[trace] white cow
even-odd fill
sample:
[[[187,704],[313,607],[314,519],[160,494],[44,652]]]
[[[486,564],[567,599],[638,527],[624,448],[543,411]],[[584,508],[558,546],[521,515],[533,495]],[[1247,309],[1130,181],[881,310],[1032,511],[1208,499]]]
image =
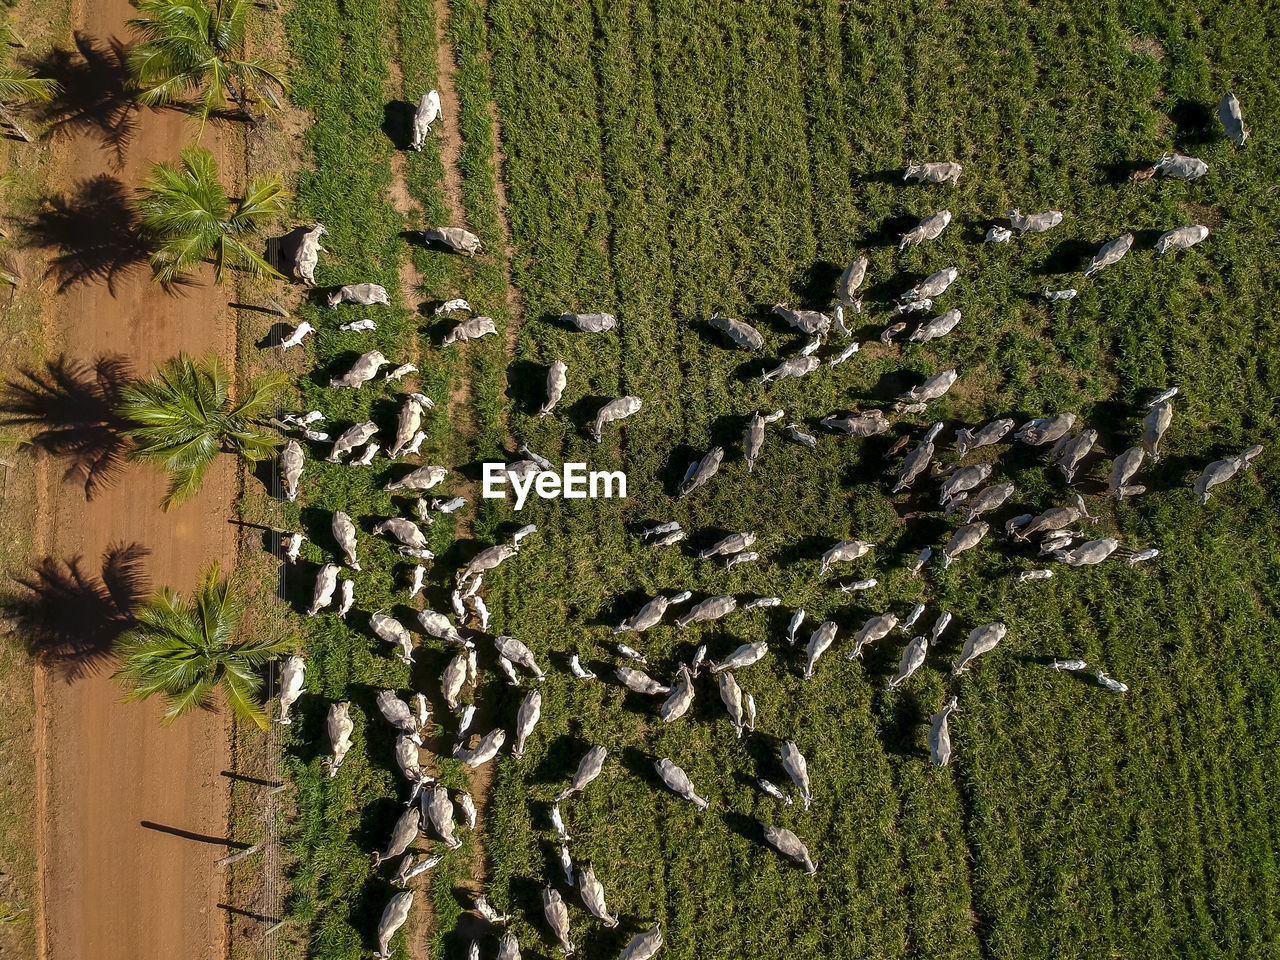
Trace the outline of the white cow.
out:
[[[387,290],[381,285],[370,283],[363,283],[351,285],[345,285],[328,295],[327,301],[329,308],[334,308],[343,303],[350,303],[367,306],[372,305],[385,305],[390,306],[391,302]]]
[[[438,90],[432,89],[421,98],[414,115],[411,126],[411,139],[408,148],[415,151],[421,151],[424,145],[426,135],[430,130],[431,124],[442,115],[442,110],[440,96]]]

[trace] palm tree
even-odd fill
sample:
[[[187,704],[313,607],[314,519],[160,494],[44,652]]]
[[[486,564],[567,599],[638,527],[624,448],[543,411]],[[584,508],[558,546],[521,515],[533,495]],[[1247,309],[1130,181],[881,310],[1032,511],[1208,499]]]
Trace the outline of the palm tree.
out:
[[[252,3],[245,0],[157,0],[142,0],[136,5],[143,16],[128,21],[144,38],[129,56],[131,74],[140,91],[139,101],[147,105],[164,105],[185,91],[196,91],[201,98],[197,114],[204,123],[212,113],[223,108],[229,94],[249,123],[257,122],[250,105],[254,100],[278,107],[275,90],[288,88],[280,68],[265,60],[238,60],[235,53],[243,48],[246,20]]]
[[[230,394],[230,375],[216,355],[198,361],[182,353],[161,365],[151,379],[124,388],[118,410],[121,419],[134,425],[123,431],[137,444],[129,459],[157,464],[173,477],[162,507],[167,511],[197,493],[209,465],[219,453],[234,453],[251,463],[270,457],[281,439],[254,428],[266,425],[272,398],[289,384],[287,375],[279,373],[250,382],[244,396],[233,400]]]
[[[256,279],[284,278],[242,239],[254,235],[262,224],[284,212],[284,193],[279,177],[252,181],[244,197],[232,203],[219,181],[217,166],[211,151],[192,145],[181,152],[179,165],[160,163],[154,166],[152,176],[142,185],[138,202],[139,222],[143,234],[155,247],[149,259],[155,279],[168,284],[211,257],[215,264],[215,280],[220,283],[228,263],[243,269]]]
[[[207,706],[220,686],[235,714],[265,729],[268,723],[259,694],[262,684],[258,671],[271,659],[291,648],[292,641],[277,639],[240,642],[237,638],[243,611],[243,600],[221,575],[217,562],[211,564],[190,600],[165,587],[136,612],[136,626],[120,636],[114,646],[121,665],[113,676],[129,689],[123,700],[136,701],[162,694],[169,706],[163,721],[168,723],[196,708]]]
[[[18,123],[8,106],[13,103],[42,102],[51,100],[62,89],[55,80],[37,77],[28,69],[16,67],[0,68],[0,118],[11,127],[28,143],[33,139]],[[15,42],[25,45],[14,30],[12,25],[7,19],[0,23],[0,45]]]

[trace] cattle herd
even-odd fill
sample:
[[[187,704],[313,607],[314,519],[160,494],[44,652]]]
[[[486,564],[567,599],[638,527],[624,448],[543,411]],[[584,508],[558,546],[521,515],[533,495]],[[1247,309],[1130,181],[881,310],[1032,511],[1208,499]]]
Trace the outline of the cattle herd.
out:
[[[480,590],[487,573],[519,554],[521,540],[537,531],[531,524],[474,556],[453,578],[450,612],[419,610],[417,632],[458,649],[441,677],[441,698],[456,723],[453,756],[472,769],[492,761],[510,739],[512,757],[518,760],[541,716],[543,668],[520,639],[487,634],[489,614]],[[993,533],[983,516],[1005,505],[1017,492],[1011,482],[988,483],[997,463],[963,463],[974,450],[1012,440],[1047,452],[1047,461],[1071,486],[1100,435],[1066,411],[1022,424],[1004,418],[955,430],[953,465],[943,467],[938,459],[942,422],[933,423],[913,445],[905,431],[889,452],[902,458],[890,493],[937,480],[938,505],[946,517],[959,514],[963,522],[939,549],[944,569]],[[442,861],[443,853],[417,858],[408,850],[424,829],[450,849],[458,848],[457,822],[475,828],[476,805],[466,792],[453,795],[420,765],[423,734],[432,721],[428,697],[417,691],[406,700],[384,689],[375,701],[396,739],[395,758],[408,787],[407,806],[374,864],[392,864],[391,882],[403,888]],[[618,641],[615,678],[624,688],[655,701],[661,722],[674,723],[689,712],[705,663],[737,738],[755,732],[756,702],[735,677],[770,654],[767,642],[747,643],[713,664],[700,644],[668,683],[648,675],[642,651]],[[1079,492],[1061,506],[1008,519],[1002,530],[1017,545],[1036,540],[1039,556],[1070,567],[1098,564],[1119,553],[1131,565],[1156,557],[1156,548],[1121,551],[1117,538],[1086,539],[1077,527],[1095,520]],[[869,261],[859,256],[840,276],[830,314],[778,304],[772,314],[814,340],[762,373],[760,383],[808,376],[822,366],[818,354],[834,331],[847,342],[826,361],[831,368],[848,360],[859,348],[844,320],[846,309],[861,313],[860,289]],[[392,516],[373,528],[411,562],[409,598],[420,594],[431,553],[421,526],[465,506],[465,499],[424,497],[449,476],[446,467],[421,464],[383,488],[412,495],[416,520]],[[573,779],[556,796],[550,817],[567,886],[592,916],[609,928],[618,926],[593,865],[576,870],[561,809],[599,777],[609,757],[606,745],[585,745]],[[891,610],[867,620],[851,639],[849,661],[897,631],[908,639],[890,689],[905,685],[952,624],[952,614],[940,610],[924,630],[924,603],[901,616]],[[477,643],[490,645],[511,687],[520,688],[526,675],[536,683],[521,699],[511,737],[500,727],[477,736],[471,729],[476,707],[462,697],[478,680]],[[1176,386],[1148,400],[1136,442],[1113,459],[1105,495],[1120,501],[1146,491],[1135,479],[1145,460],[1159,461],[1161,441],[1173,418]],[[320,567],[307,616],[318,616],[338,599],[337,616],[345,617],[354,603],[352,580],[339,578],[343,567],[359,571],[357,528],[345,511],[332,514],[332,535],[342,554]],[[378,451],[379,424],[366,420],[331,438],[322,431],[322,411],[283,415],[279,424],[310,444],[332,443],[326,462],[368,465]],[[422,416],[434,403],[420,393],[406,392],[386,455],[391,461],[416,454],[423,439]],[[929,313],[959,276],[952,266],[926,278],[898,296],[894,314]],[[986,234],[986,242],[1010,243],[1014,235],[1047,232],[1062,223],[1063,213],[1053,210],[1027,215],[1015,208]],[[970,628],[950,674],[960,677],[1006,638],[1007,625],[994,621]],[[681,591],[654,596],[613,632],[637,638],[694,597]],[[899,396],[891,414],[921,413],[956,384],[959,372],[948,368]],[[889,432],[894,424],[882,409],[820,419],[820,427],[846,436],[868,437]],[[353,743],[349,702],[328,708],[329,777],[337,776]],[[568,907],[554,878],[546,878],[543,899],[546,924],[566,956],[573,955]],[[411,664],[416,642],[409,627],[378,611],[368,625],[396,659]],[[726,536],[696,555],[732,567],[758,560],[753,531]],[[761,837],[811,876],[819,869],[806,844],[790,829],[761,823]],[[947,723],[960,706],[955,694],[932,716],[927,738],[931,763],[945,767],[954,755]],[[1203,504],[1213,488],[1246,469],[1262,447],[1208,464],[1193,486]],[[379,957],[389,957],[389,941],[409,915],[415,893],[405,888],[388,902],[376,930]],[[682,500],[713,480],[724,464],[725,450],[717,445],[690,465],[675,494]],[[784,739],[779,759],[807,811],[815,800],[806,759],[793,741]],[[728,595],[703,598],[673,620],[678,629],[717,620],[739,609],[739,599]],[[654,772],[673,793],[704,811],[712,803],[673,760],[662,757]],[[1136,181],[1159,177],[1194,180],[1209,171],[1201,160],[1172,153],[1134,176]],[[296,654],[284,660],[280,683],[280,723],[290,723],[290,708],[302,693],[306,661]],[[374,349],[329,383],[332,389],[359,389],[392,362]],[[639,413],[643,399],[629,395],[607,402],[584,429],[599,444],[606,426]],[[307,458],[298,438],[288,440],[278,460],[286,497],[295,500]],[[753,471],[769,426],[786,416],[781,410],[751,415],[742,447],[747,471]],[[820,658],[837,642],[837,623],[827,620],[811,631],[806,644],[802,679],[814,677]],[[709,324],[737,347],[759,353],[765,340],[751,324],[715,314]],[[299,278],[311,285],[325,227],[317,223],[302,235],[293,266]],[[865,557],[876,545],[857,539],[835,543],[821,555],[820,576]],[[328,306],[390,304],[385,288],[365,283],[342,287],[328,295]],[[480,239],[460,227],[427,229],[424,240],[469,257],[480,251]],[[929,184],[956,184],[964,171],[958,162],[912,164],[903,178]],[[962,321],[961,311],[952,308],[916,325],[906,340],[925,342],[949,335]],[[951,225],[951,212],[942,209],[903,234],[898,249],[936,239]],[[1104,244],[1082,272],[1090,278],[1130,253],[1135,237],[1127,233]],[[1161,255],[1206,241],[1209,228],[1194,224],[1170,229],[1154,245]],[[435,90],[423,97],[414,119],[411,148],[419,151],[442,106]],[[622,960],[648,960],[662,947],[662,929],[657,924],[635,935],[621,953]],[[470,315],[444,337],[445,346],[497,333],[492,318]],[[611,313],[565,314],[560,321],[583,334],[605,334],[618,324]],[[539,416],[552,415],[569,379],[566,363],[551,363]],[[1241,147],[1248,137],[1235,96],[1228,93],[1217,108],[1228,137]],[[676,544],[687,536],[678,521],[645,527],[640,539],[656,548]],[[509,479],[553,467],[524,445],[521,459],[504,465]],[[474,908],[497,932],[510,918],[480,896]],[[758,790],[785,805],[794,803],[787,790],[761,778]],[[798,644],[806,611],[798,608],[790,618],[784,640]],[[516,937],[505,931],[496,956],[508,960],[521,956]],[[834,586],[843,593],[872,590],[878,581],[867,577]],[[909,322],[897,319],[879,337],[887,345],[907,333]],[[284,351],[298,344],[314,327],[304,322],[279,344]],[[597,679],[572,652],[569,671],[582,683]],[[934,551],[927,547],[908,562],[909,573],[919,576]],[[1020,572],[1018,582],[1042,581],[1055,573],[1047,566]],[[818,439],[789,422],[787,437],[812,448]],[[741,603],[746,611],[781,605],[778,597],[756,597]],[[304,534],[285,534],[286,557],[296,561]],[[436,313],[472,314],[466,300],[448,300]],[[1054,670],[1088,671],[1083,659],[1053,660]],[[1095,670],[1100,687],[1124,694],[1126,685]],[[383,381],[397,381],[417,368],[407,363],[382,374]],[[1043,291],[1049,300],[1072,299],[1076,290]],[[372,320],[343,324],[343,330],[373,330]],[[470,957],[479,958],[480,942],[471,942]]]

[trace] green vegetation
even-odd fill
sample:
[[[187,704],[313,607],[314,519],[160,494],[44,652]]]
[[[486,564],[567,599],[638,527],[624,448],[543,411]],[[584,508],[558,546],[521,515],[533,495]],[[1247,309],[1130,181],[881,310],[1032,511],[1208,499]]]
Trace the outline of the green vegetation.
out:
[[[288,385],[288,379],[280,374],[265,376],[246,385],[241,396],[232,397],[230,375],[218,357],[212,355],[199,361],[182,354],[161,365],[150,379],[123,388],[118,411],[121,419],[134,425],[124,431],[135,442],[129,458],[158,465],[171,474],[172,481],[163,504],[166,511],[188,499],[199,490],[208,467],[219,453],[234,453],[252,464],[271,456],[282,441],[275,434],[262,431],[276,398]]]
[[[213,114],[224,109],[229,95],[246,121],[255,122],[253,104],[277,104],[276,91],[288,89],[282,69],[264,59],[240,60],[245,44],[246,23],[253,4],[250,0],[142,0],[136,5],[142,16],[128,22],[144,39],[129,54],[129,69],[139,89],[139,102],[148,105],[165,105],[184,95],[194,93],[200,98],[196,113],[203,123]]]
[[[155,280],[171,284],[212,257],[215,267],[215,281],[222,283],[227,267],[239,268],[255,279],[283,278],[250,244],[261,229],[284,212],[284,193],[278,176],[251,181],[241,198],[232,202],[219,180],[216,162],[210,150],[190,145],[182,150],[179,164],[158,163],[141,187],[138,207],[140,228],[155,247],[149,257]]]
[[[124,699],[135,701],[161,695],[169,706],[163,720],[168,723],[195,709],[208,707],[219,689],[237,716],[265,729],[268,724],[259,695],[262,683],[261,672],[268,661],[291,649],[292,641],[279,639],[239,641],[244,602],[228,580],[221,577],[218,565],[213,562],[189,601],[166,587],[136,612],[137,625],[119,638],[115,651],[121,664],[113,676],[129,689]]]
[[[498,757],[484,843],[494,903],[514,911],[525,954],[550,953],[538,893],[560,874],[548,819],[550,800],[591,742],[609,746],[605,775],[564,809],[577,861],[592,860],[623,926],[606,932],[567,897],[582,957],[613,956],[638,928],[662,920],[668,957],[1027,958],[1161,954],[1214,958],[1263,956],[1280,934],[1274,845],[1280,806],[1267,780],[1280,757],[1280,671],[1273,660],[1280,550],[1274,427],[1280,383],[1271,224],[1280,216],[1275,27],[1260,9],[1210,5],[770,3],[553,4],[452,2],[466,218],[490,252],[471,264],[414,247],[424,301],[459,295],[506,324],[489,100],[501,115],[515,278],[526,304],[510,369],[498,337],[446,351],[399,297],[368,336],[336,330],[354,311],[301,310],[318,328],[299,405],[324,409],[336,430],[369,417],[390,428],[397,388],[334,392],[322,386],[364,349],[419,363],[421,389],[436,400],[420,462],[451,465],[454,493],[479,459],[514,458],[507,432],[549,458],[627,470],[629,501],[532,501],[518,517],[500,503],[473,500],[462,529],[438,520],[425,604],[442,611],[457,564],[527,521],[540,531],[483,584],[493,632],[517,635],[553,673],[543,685],[543,718],[522,761]],[[436,700],[447,649],[428,641],[411,674],[364,627],[378,608],[409,622],[406,564],[379,538],[362,537],[356,611],[307,622],[308,691],[297,707],[290,763],[298,788],[291,912],[317,959],[360,957],[391,888],[368,862],[401,809],[390,732],[371,702],[378,687],[422,690],[434,699],[446,754],[454,723]],[[299,103],[314,112],[297,213],[329,228],[320,283],[376,281],[397,292],[405,224],[388,201],[398,106],[432,85],[432,4],[300,0],[290,20]],[[1072,410],[1103,434],[1077,485],[1101,519],[1096,531],[1163,554],[1132,569],[1119,560],[1020,587],[1013,577],[1041,559],[997,534],[942,573],[936,562],[911,579],[904,566],[924,545],[938,549],[959,522],[938,510],[934,482],[894,497],[885,452],[899,433],[944,420],[943,461],[955,426]],[[771,640],[770,656],[737,676],[761,707],[758,733],[736,740],[712,684],[700,679],[692,714],[670,726],[612,682],[611,628],[655,592],[781,596],[783,605],[680,631],[667,624],[634,639],[664,679],[703,642],[717,660],[745,641]],[[768,360],[794,354],[807,340],[766,316],[773,302],[825,309],[842,265],[864,251],[871,259],[864,315],[846,317],[867,347],[844,366],[761,388],[762,359],[731,349],[704,321],[715,310],[758,325]],[[329,514],[346,509],[359,526],[412,508],[380,487],[404,467],[339,468],[312,461],[286,524],[309,535],[291,600],[304,607],[315,565],[333,556]],[[813,432],[824,413],[882,407],[928,375],[954,365],[962,378],[949,395],[879,439],[821,437],[813,452],[784,439],[786,421]],[[842,655],[867,617],[919,602],[957,617],[924,669],[897,692],[885,691],[906,637],[895,634],[852,665]],[[1162,462],[1143,467],[1149,494],[1114,505],[1099,496],[1109,459],[1137,440],[1145,399],[1172,383],[1182,387]],[[954,335],[932,344],[880,347],[892,296],[949,264],[961,278],[938,304],[966,315]],[[992,523],[1062,502],[1069,492],[1036,450],[1005,446],[976,452],[1019,489]],[[470,872],[475,837],[431,874],[435,956],[465,956],[454,881]],[[782,633],[795,607],[840,625],[840,638],[807,683]],[[757,776],[785,784],[777,746],[794,738],[809,761],[816,806],[783,808],[754,789]],[[1189,483],[1205,462],[1260,441],[1269,446],[1252,471],[1198,507]],[[482,642],[478,730],[511,726],[518,703]],[[328,703],[351,699],[356,744],[336,779],[320,767]],[[1176,147],[1212,165],[1204,180],[1127,185],[1126,174]],[[982,246],[984,230],[1011,208],[1067,212],[1055,232]],[[994,618],[1009,623],[1009,638],[962,679],[947,676],[964,632]],[[409,190],[429,221],[443,221],[440,159],[430,148],[406,161]],[[762,560],[727,572],[689,551],[735,530],[757,530]],[[812,880],[761,844],[760,819],[795,829],[820,865]],[[645,410],[593,446],[581,427],[604,400],[639,395]],[[953,768],[927,765],[927,719],[955,693]],[[1255,137],[1240,151],[1222,138],[1211,108],[1228,88],[1238,93]],[[1044,667],[1050,656],[1080,656],[1131,686],[1123,698]],[[721,474],[685,502],[671,495],[688,464],[715,443],[728,451]],[[661,787],[652,762],[668,755],[713,802],[702,814]],[[740,461],[746,416],[784,407],[752,475]],[[817,556],[846,536],[875,541],[871,557],[820,580]],[[1159,232],[1198,221],[1214,231],[1202,247],[1157,259],[1150,248]],[[959,186],[902,184],[908,159],[962,161]],[[898,234],[943,207],[956,217],[941,239],[898,255]],[[553,320],[564,309],[615,312],[619,330],[599,337],[569,332]],[[1079,273],[1099,245],[1132,230],[1135,251],[1088,282]],[[570,384],[555,416],[536,419],[547,364],[566,360]],[[638,526],[673,518],[692,532],[683,548],[642,547]],[[837,594],[832,584],[869,575],[881,583],[867,594]],[[459,765],[441,756],[436,772],[450,789],[469,783]],[[564,670],[573,651],[602,679],[582,684]],[[471,399],[449,419],[445,402],[465,375]],[[1044,287],[1079,287],[1075,302],[1046,305]]]

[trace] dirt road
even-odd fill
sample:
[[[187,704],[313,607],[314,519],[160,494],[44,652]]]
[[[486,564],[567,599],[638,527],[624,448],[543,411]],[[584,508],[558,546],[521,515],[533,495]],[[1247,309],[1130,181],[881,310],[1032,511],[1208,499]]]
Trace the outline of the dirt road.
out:
[[[161,728],[159,704],[119,704],[120,689],[109,679],[111,664],[100,664],[87,675],[71,681],[57,668],[42,669],[37,677],[39,776],[42,787],[39,837],[44,915],[40,920],[42,955],[53,960],[194,960],[223,957],[225,916],[218,906],[223,883],[212,863],[227,852],[219,842],[226,830],[227,723],[223,714],[203,713]],[[152,583],[189,591],[206,562],[217,557],[228,565],[233,553],[234,465],[224,461],[210,471],[202,495],[167,515],[159,510],[164,480],[147,468],[128,466],[114,484],[87,503],[82,485],[62,481],[63,464],[47,463],[47,491],[40,514],[44,555],[62,559],[82,556],[91,572],[109,544],[138,543],[150,551],[146,564]],[[100,269],[55,297],[57,279],[47,280],[46,328],[51,349],[85,361],[107,352],[125,354],[139,373],[180,350],[199,355],[213,349],[232,359],[234,320],[226,305],[230,293],[203,281],[174,297],[151,282],[144,263],[106,277]],[[175,111],[142,111],[120,161],[99,131],[82,131],[56,144],[55,187],[74,200],[100,199],[116,186],[127,196],[156,160],[170,159],[197,134],[194,124]],[[78,0],[73,24],[95,43],[128,38],[126,19],[137,14],[127,0]],[[109,218],[84,216],[84,237],[109,228]],[[201,140],[225,161],[227,152],[211,125]],[[85,257],[102,253],[87,242]],[[128,258],[105,258],[117,266]]]

